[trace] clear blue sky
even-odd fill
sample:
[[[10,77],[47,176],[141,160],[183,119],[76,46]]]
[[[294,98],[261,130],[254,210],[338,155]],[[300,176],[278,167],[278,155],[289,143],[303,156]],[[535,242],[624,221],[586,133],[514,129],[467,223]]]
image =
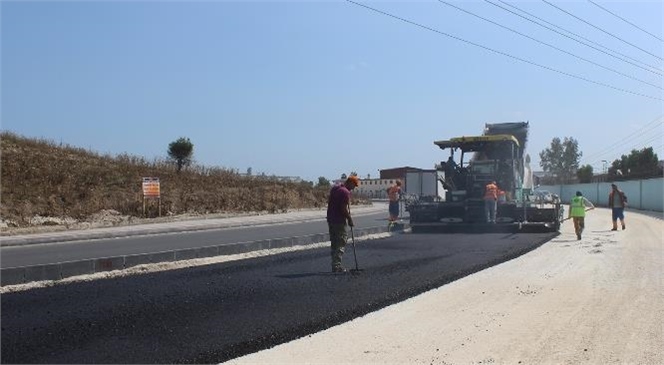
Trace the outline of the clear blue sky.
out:
[[[552,4],[626,41],[622,42],[540,0],[508,3],[605,47],[629,57],[639,68],[565,38],[483,1],[455,1],[449,3],[630,77],[596,66],[523,37],[437,1],[401,2],[383,1],[361,3],[433,29],[428,30],[344,1],[224,1],[186,2],[83,1],[1,2],[2,128],[29,137],[43,138],[114,155],[124,152],[149,158],[165,157],[168,144],[183,135],[194,143],[194,159],[200,164],[281,175],[296,175],[312,181],[322,176],[332,179],[351,171],[376,177],[379,169],[408,165],[427,169],[446,157],[432,141],[463,135],[480,134],[485,122],[530,121],[531,131],[528,149],[538,170],[538,154],[556,137],[574,136],[583,152],[582,164],[589,163],[601,171],[601,160],[613,160],[635,148],[650,146],[664,159],[663,138],[663,6],[662,1],[594,1],[599,5],[654,35],[650,35],[587,1],[556,1]],[[552,69],[628,91],[642,96],[583,81],[445,36],[442,32]]]

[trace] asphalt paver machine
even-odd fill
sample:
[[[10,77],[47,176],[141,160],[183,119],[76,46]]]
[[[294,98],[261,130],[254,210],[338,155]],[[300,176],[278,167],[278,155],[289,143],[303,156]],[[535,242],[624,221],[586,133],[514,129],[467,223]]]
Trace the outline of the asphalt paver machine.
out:
[[[440,201],[416,201],[410,204],[406,208],[410,216],[410,225],[414,233],[421,232],[544,232],[555,231],[559,229],[563,213],[560,201],[557,197],[547,202],[537,201],[533,194],[532,172],[529,166],[529,156],[525,155],[525,148],[529,126],[528,122],[500,123],[486,124],[482,135],[458,137],[434,142],[441,150],[449,150],[450,154],[448,160],[436,165],[437,169],[442,172],[440,180],[445,190],[445,198]],[[488,224],[484,208],[484,197],[486,185],[492,181],[496,181],[500,191],[497,207],[497,218],[495,224]]]

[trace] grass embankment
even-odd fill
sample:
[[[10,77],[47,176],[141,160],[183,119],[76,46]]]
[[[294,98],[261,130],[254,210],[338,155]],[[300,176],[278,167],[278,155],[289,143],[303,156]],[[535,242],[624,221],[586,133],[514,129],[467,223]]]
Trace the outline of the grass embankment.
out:
[[[57,144],[50,141],[26,138],[9,132],[2,132],[0,136],[1,142],[1,178],[0,213],[5,221],[10,221],[20,226],[28,226],[33,216],[58,217],[70,217],[77,220],[85,220],[92,215],[104,210],[115,210],[121,214],[136,217],[143,217],[142,177],[160,177],[162,215],[262,212],[276,213],[294,209],[325,207],[329,188],[325,187],[315,187],[309,182],[298,183],[281,181],[274,177],[257,176],[246,177],[226,168],[198,166],[189,167],[178,173],[174,165],[166,160],[150,162],[143,158],[124,154],[116,156],[103,155],[80,148]],[[151,200],[148,205],[148,215],[155,216],[157,211],[157,203]]]

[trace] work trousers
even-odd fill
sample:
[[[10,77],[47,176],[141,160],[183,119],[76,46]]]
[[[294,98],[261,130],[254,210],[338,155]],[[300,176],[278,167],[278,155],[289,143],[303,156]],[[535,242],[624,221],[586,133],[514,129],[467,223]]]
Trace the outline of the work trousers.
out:
[[[346,224],[328,224],[331,244],[331,261],[332,269],[338,268],[342,267],[342,259],[347,241]]]
[[[394,221],[398,219],[400,206],[399,205],[399,201],[391,201],[390,200],[388,209],[389,211],[389,219],[390,221]]]
[[[585,227],[584,223],[585,219],[585,217],[572,217],[574,225],[575,231],[577,237],[580,237]]]
[[[487,223],[496,223],[496,221],[497,201],[492,199],[489,199],[485,200],[485,209],[486,219]]]

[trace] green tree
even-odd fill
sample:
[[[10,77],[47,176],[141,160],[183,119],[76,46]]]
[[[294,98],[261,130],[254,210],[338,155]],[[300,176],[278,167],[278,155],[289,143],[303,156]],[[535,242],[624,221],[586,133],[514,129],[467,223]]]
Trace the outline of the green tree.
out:
[[[578,143],[573,137],[565,137],[563,141],[556,137],[552,141],[550,147],[540,152],[540,166],[547,172],[551,173],[555,176],[558,183],[569,183],[576,174],[579,166],[579,161],[582,154],[579,150]]]
[[[608,171],[610,181],[611,180],[634,179],[638,179],[662,176],[662,169],[659,165],[659,160],[657,155],[651,146],[640,150],[633,149],[629,155],[622,155],[621,158],[613,161],[611,166]]]
[[[189,138],[181,137],[175,141],[174,141],[169,144],[168,153],[169,158],[173,160],[176,164],[178,173],[183,167],[191,164],[193,155],[193,148],[194,146],[191,142]]]
[[[580,183],[590,183],[592,179],[593,175],[593,169],[591,165],[585,165],[581,167],[580,167],[577,172],[577,176],[579,180]]]
[[[317,187],[330,187],[330,181],[324,177],[322,177],[322,176],[318,178],[318,182],[316,186]]]

